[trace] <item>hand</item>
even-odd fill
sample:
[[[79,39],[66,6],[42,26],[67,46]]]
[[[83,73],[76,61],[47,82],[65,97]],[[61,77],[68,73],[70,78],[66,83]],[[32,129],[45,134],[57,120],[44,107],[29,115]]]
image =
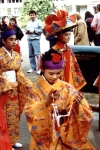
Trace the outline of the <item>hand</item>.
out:
[[[29,33],[29,34],[33,34],[35,32],[30,30]]]
[[[59,91],[55,90],[52,89],[49,93],[48,95],[46,104],[47,106],[54,102],[55,100],[59,99],[60,95]]]
[[[28,30],[24,33],[29,34],[29,30]]]
[[[78,96],[77,94],[76,97],[74,101],[76,103],[81,104],[82,102],[83,96],[82,92],[78,92]]]

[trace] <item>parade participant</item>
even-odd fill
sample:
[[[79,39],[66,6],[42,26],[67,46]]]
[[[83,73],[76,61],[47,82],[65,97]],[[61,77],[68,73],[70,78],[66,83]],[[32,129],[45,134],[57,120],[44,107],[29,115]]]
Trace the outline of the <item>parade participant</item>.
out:
[[[45,53],[42,57],[41,64],[42,62],[42,72],[38,79],[33,85],[32,89],[30,90],[28,99],[24,108],[29,129],[31,136],[30,150],[39,150],[37,149],[46,150],[70,150],[74,149],[85,150],[95,150],[95,149],[90,143],[87,138],[87,134],[88,134],[93,117],[92,112],[87,102],[80,93],[81,92],[77,92],[73,86],[68,83],[61,80],[59,78],[61,74],[63,65],[63,62],[61,54],[57,51],[53,49],[48,50],[50,51],[45,52]]]
[[[19,123],[21,114],[23,110],[24,105],[27,98],[28,90],[32,84],[31,81],[26,78],[22,72],[21,67],[21,60],[20,56],[17,52],[13,51],[14,46],[15,48],[16,42],[16,36],[14,30],[12,30],[11,26],[8,26],[8,28],[6,28],[6,30],[1,33],[1,39],[2,39],[1,43],[2,47],[0,49],[0,61],[1,59],[0,66],[0,77],[4,78],[5,80],[5,77],[10,84],[12,88],[12,92],[10,93],[4,110],[5,110],[6,121],[7,123],[8,129],[9,131],[12,144],[13,145],[16,147],[22,147],[22,144],[21,144],[17,142],[19,139]],[[6,84],[5,85],[6,87]]]
[[[8,98],[8,95],[11,89],[12,89],[11,86],[8,81],[0,76],[0,150],[12,150],[12,147],[10,138],[6,123],[4,114],[4,110],[3,110],[5,105]]]
[[[45,24],[46,24],[43,30],[46,37],[48,37],[52,35],[56,34],[58,39],[56,45],[53,46],[53,49],[58,50],[60,51],[63,57],[64,63],[64,68],[62,73],[62,77],[61,79],[69,83],[75,87],[75,89],[80,90],[85,86],[86,82],[82,74],[78,64],[76,58],[73,53],[71,48],[69,47],[67,43],[68,43],[71,37],[71,30],[78,25],[75,23],[76,19],[76,16],[74,15],[68,16],[68,12],[63,10],[60,10],[56,12],[56,15],[48,15],[50,16],[46,17]]]

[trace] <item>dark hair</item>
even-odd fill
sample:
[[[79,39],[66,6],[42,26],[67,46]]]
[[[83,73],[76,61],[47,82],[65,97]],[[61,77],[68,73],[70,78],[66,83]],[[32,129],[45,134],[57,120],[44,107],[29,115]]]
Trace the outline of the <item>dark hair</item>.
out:
[[[36,16],[36,11],[32,10],[30,10],[29,12],[29,16],[31,14],[35,14]]]
[[[1,32],[0,43],[0,47],[4,46],[3,42],[2,42],[2,34],[6,34],[7,31],[10,30],[9,27],[9,26],[5,28],[6,29]],[[8,37],[4,37],[6,38],[3,38],[5,41],[6,41]]]
[[[16,26],[17,24],[17,22],[16,17],[15,19],[14,17],[10,19],[10,21],[14,21]],[[10,24],[10,23],[9,22],[9,24]]]
[[[87,11],[85,13],[85,20],[88,18],[93,18],[94,16],[91,12]]]
[[[52,53],[59,54],[61,56],[61,60],[62,60],[62,56],[59,51],[60,50],[55,50],[52,48],[49,49],[49,50],[44,53],[42,57],[42,61],[46,61],[47,59],[47,61],[52,60],[52,56],[51,55]],[[41,71],[40,75],[41,75],[45,74]]]
[[[5,24],[4,19],[7,17],[8,19],[8,16],[4,16],[2,18],[2,24]]]
[[[52,53],[57,54],[61,56],[61,60],[62,59],[62,55],[60,54],[59,50],[55,50],[52,48],[47,51],[45,53],[42,58],[42,61],[47,60],[47,61],[52,60],[52,56],[51,55]]]
[[[97,10],[100,11],[100,4],[97,5]]]

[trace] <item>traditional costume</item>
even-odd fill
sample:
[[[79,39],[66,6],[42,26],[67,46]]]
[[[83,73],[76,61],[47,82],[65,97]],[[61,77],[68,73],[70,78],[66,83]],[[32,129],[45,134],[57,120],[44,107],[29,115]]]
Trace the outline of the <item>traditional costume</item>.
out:
[[[65,45],[64,45],[58,40],[56,44],[53,47],[53,49],[60,51],[61,55],[62,54],[64,62],[64,68],[63,70],[61,79],[69,83],[77,89],[78,91],[82,89],[86,84],[86,82],[82,74],[76,59],[71,49],[67,44]],[[46,37],[47,38],[55,34],[57,35],[59,31],[60,32],[64,32],[70,31],[75,27],[78,25],[74,22],[76,21],[76,16],[74,15],[69,16],[67,11],[62,10],[58,10],[55,15],[53,14],[50,15],[46,17],[45,22],[45,28],[44,26],[43,32]]]
[[[90,143],[87,138],[87,134],[88,134],[93,117],[92,112],[86,100],[83,98],[81,104],[76,104],[75,99],[75,98],[78,93],[70,84],[65,82],[58,79],[57,79],[53,85],[52,85],[46,80],[44,76],[39,76],[38,80],[34,83],[32,88],[29,93],[29,96],[24,109],[26,116],[30,133],[31,133],[31,137],[30,150],[61,150],[95,150],[95,149]],[[55,64],[52,58],[52,61],[43,61],[42,59],[42,68],[45,69],[61,69],[62,67],[61,63],[62,63],[56,55],[51,55],[55,57]],[[55,90],[59,91],[60,95],[59,98],[48,106],[46,104],[47,98],[49,94],[52,89]]]
[[[24,105],[27,98],[28,92],[28,90],[32,84],[30,80],[26,78],[22,72],[21,67],[21,60],[20,55],[16,52],[12,50],[11,49],[11,54],[5,47],[1,47],[0,50],[0,78],[1,76],[4,80],[6,78],[12,88],[12,91],[8,98],[6,105],[4,111],[5,109],[5,115],[7,123],[8,129],[9,131],[12,144],[12,145],[16,143],[17,140],[19,140],[19,122],[21,114],[23,110]],[[1,37],[2,39],[6,39],[11,36],[16,34],[14,32],[12,29],[10,29],[8,30],[3,32]],[[5,81],[5,88],[9,87],[8,86],[8,85]],[[2,84],[2,81],[1,82]]]
[[[12,150],[12,147],[10,138],[6,123],[5,117],[4,114],[4,110],[3,110],[7,100],[7,95],[5,94],[7,91],[12,89],[10,83],[9,85],[9,81],[8,83],[7,80],[1,77],[0,78],[0,150]],[[7,84],[7,86],[4,85]]]

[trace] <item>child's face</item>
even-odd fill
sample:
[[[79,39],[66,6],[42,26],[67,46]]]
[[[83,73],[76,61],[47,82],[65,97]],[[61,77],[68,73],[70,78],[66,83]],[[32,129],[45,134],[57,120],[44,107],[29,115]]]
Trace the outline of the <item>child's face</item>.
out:
[[[17,36],[13,35],[9,37],[5,40],[2,40],[3,43],[5,48],[9,51],[13,49],[15,47],[16,43],[16,37]]]
[[[55,70],[48,69],[44,69],[43,72],[44,72],[44,76],[46,79],[50,84],[54,84],[57,79],[60,78],[62,70],[63,69],[53,69]]]
[[[59,38],[60,42],[64,44],[69,43],[69,42],[71,38],[71,32],[66,32],[64,33],[60,33],[58,36],[58,40]]]

